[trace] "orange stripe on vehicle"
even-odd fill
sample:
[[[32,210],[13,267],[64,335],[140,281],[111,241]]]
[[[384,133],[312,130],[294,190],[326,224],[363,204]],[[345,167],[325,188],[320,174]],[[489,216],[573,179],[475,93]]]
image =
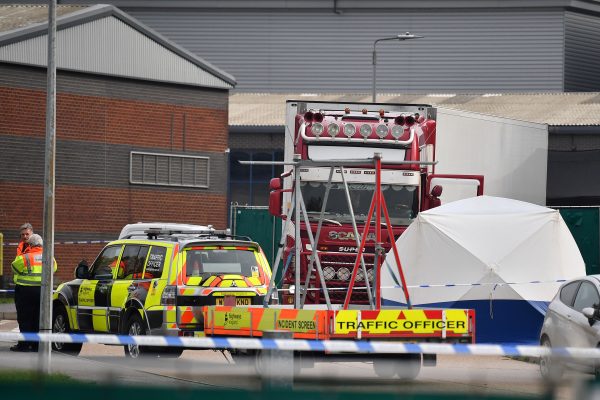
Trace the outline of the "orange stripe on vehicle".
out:
[[[282,319],[294,319],[297,317],[298,311],[297,309],[281,309],[279,312],[279,318]]]
[[[196,322],[197,322],[191,307],[182,307],[180,320],[182,324],[190,324]]]
[[[219,277],[215,277],[214,281],[211,284],[210,282],[210,287],[213,287],[220,286],[220,284],[222,281],[223,280]]]
[[[259,325],[262,321],[263,317],[265,313],[265,308],[260,308],[262,309],[253,310],[254,314],[253,316],[252,323],[253,330],[259,330]]]
[[[214,276],[210,276],[208,279],[203,282],[202,286],[212,286],[212,282],[218,277]]]

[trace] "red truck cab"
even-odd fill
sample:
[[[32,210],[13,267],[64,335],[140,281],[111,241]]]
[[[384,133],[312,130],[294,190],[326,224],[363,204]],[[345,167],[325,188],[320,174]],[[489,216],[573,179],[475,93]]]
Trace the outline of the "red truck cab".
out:
[[[372,159],[375,153],[381,154],[381,188],[389,213],[394,238],[390,240],[385,229],[382,243],[393,243],[416,217],[419,212],[439,205],[442,188],[439,184],[431,188],[431,180],[434,176],[436,131],[436,109],[428,105],[338,103],[287,101],[287,131],[294,135],[286,135],[285,159],[290,162],[293,156],[301,160],[328,161],[355,159]],[[344,300],[358,250],[358,245],[353,223],[357,224],[357,232],[362,232],[375,189],[375,168],[367,162],[364,166],[342,167],[335,168],[330,180],[330,167],[299,167],[300,191],[310,219],[318,219],[324,204],[327,185],[331,182],[322,220],[322,228],[316,244],[331,303],[340,303]],[[301,282],[305,281],[312,250],[305,224],[300,222],[301,260],[294,260],[294,231],[284,232],[287,236],[283,260],[283,304],[294,304],[295,268],[300,267]],[[375,250],[375,229],[374,224],[368,235],[364,255],[367,272],[359,271],[355,288],[352,295],[352,303],[368,304],[366,279],[373,284],[373,266]],[[293,177],[289,173],[271,180],[269,206],[270,213],[283,218],[289,203]],[[319,278],[313,270],[307,289],[306,303],[323,303],[324,297]],[[350,192],[351,209],[346,197],[345,184]],[[483,177],[479,189],[483,189]]]

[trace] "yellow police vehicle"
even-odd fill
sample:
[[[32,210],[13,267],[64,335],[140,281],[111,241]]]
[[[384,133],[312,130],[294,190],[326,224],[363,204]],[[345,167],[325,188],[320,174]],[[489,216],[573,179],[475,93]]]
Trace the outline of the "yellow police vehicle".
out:
[[[258,244],[248,239],[233,236],[226,231],[216,231],[212,227],[196,230],[189,226],[166,228],[162,225],[157,227],[148,226],[141,235],[139,229],[107,245],[90,266],[83,262],[75,270],[76,279],[59,285],[53,296],[53,331],[63,333],[106,333],[138,335],[203,336],[203,320],[202,307],[208,305],[224,305],[241,306],[262,304],[271,278],[271,271],[266,257]],[[125,344],[125,355],[136,358],[145,353],[179,356],[183,348],[154,348]],[[53,343],[53,350],[77,355],[83,345],[79,343]]]

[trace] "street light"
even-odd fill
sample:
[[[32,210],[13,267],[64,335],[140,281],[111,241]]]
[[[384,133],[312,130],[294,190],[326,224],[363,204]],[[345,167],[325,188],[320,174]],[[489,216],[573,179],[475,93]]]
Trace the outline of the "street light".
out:
[[[411,34],[410,32],[405,32],[407,33],[397,35],[392,37],[381,38],[374,41],[373,46],[373,52],[372,63],[373,67],[372,88],[372,102],[375,103],[376,101],[376,59],[377,61],[376,47],[377,43],[382,41],[397,40],[401,41],[413,39],[423,38],[425,36],[420,36]]]

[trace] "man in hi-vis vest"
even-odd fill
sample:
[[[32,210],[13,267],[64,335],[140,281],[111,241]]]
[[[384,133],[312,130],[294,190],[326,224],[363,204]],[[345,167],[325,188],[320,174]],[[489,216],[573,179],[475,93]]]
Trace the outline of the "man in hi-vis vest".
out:
[[[32,234],[28,240],[30,248],[27,252],[16,257],[12,264],[12,269],[14,273],[13,279],[15,284],[15,304],[17,312],[17,317],[20,333],[31,332],[37,333],[39,330],[40,298],[42,274],[42,269],[43,241],[40,235],[36,234]],[[38,342],[20,342],[9,349],[12,351],[18,351],[22,352],[37,351],[38,347]],[[57,267],[55,259],[53,271],[56,271]]]
[[[19,229],[20,233],[20,241],[17,247],[16,255],[18,256],[25,253],[29,250],[30,245],[28,243],[29,238],[33,233],[33,229],[31,223],[26,223],[21,225]]]

